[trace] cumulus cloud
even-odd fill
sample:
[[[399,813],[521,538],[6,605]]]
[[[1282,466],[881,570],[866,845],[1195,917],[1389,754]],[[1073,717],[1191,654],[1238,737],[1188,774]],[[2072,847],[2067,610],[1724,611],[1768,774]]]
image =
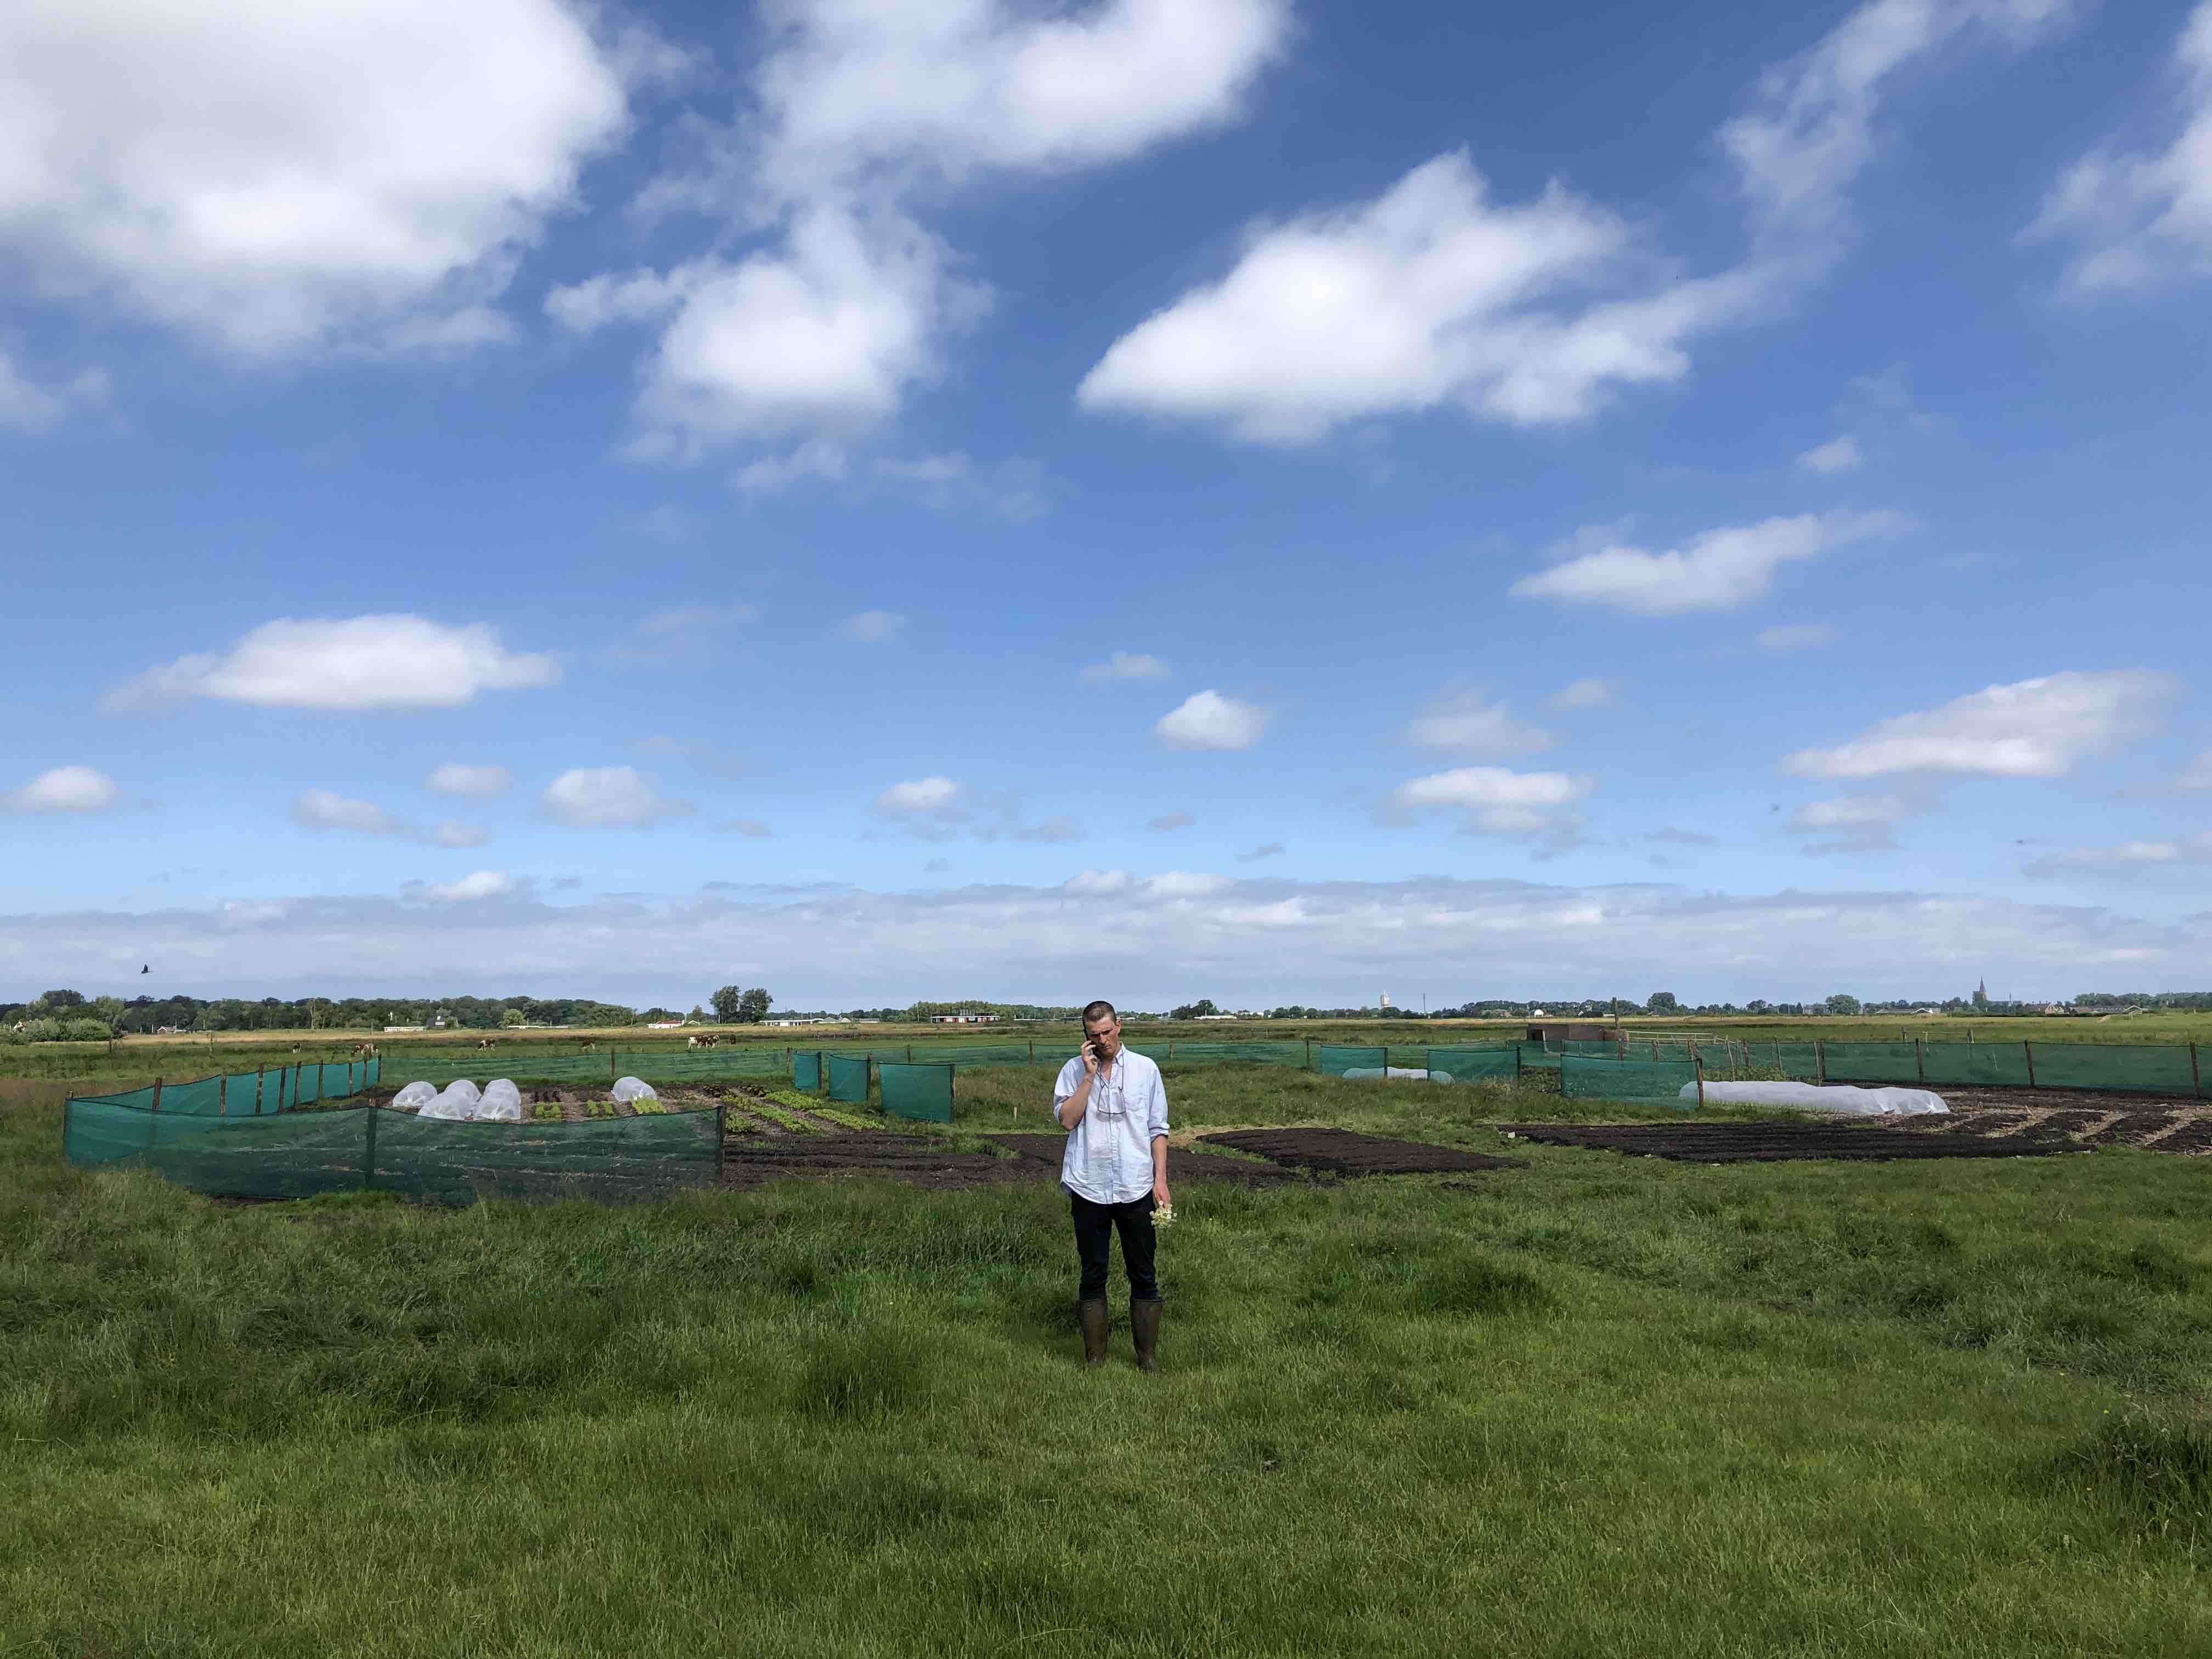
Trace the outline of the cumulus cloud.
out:
[[[1062,884],[1062,890],[1077,894],[1103,895],[1124,891],[1131,886],[1133,878],[1127,872],[1120,870],[1090,870],[1086,869]]]
[[[531,890],[471,903],[280,893],[195,909],[40,911],[0,916],[0,958],[44,963],[55,983],[118,981],[149,957],[215,995],[368,994],[420,989],[424,962],[465,964],[457,988],[595,994],[642,1005],[670,982],[721,983],[734,939],[765,981],[788,988],[797,1006],[890,1002],[909,995],[918,958],[975,984],[1076,1003],[1104,984],[1130,1006],[1168,1006],[1186,996],[1191,963],[1262,1001],[1353,1001],[1380,972],[1478,985],[1580,988],[1595,995],[1626,976],[1712,999],[1777,995],[1777,986],[1852,983],[1863,996],[1925,995],[1930,984],[1971,983],[1981,973],[2057,995],[2087,983],[2191,983],[2212,955],[2212,916],[2165,904],[2144,915],[2077,903],[2027,903],[1948,890],[1765,891],[1732,895],[1657,883],[1590,887],[1504,879],[1305,882],[1252,876],[1195,896],[1171,896],[1133,878],[1112,888],[1112,927],[1093,927],[1101,892],[1068,885],[976,884],[879,892],[848,889],[554,901]]]
[[[1894,827],[1902,821],[1932,811],[1936,804],[1929,798],[1902,793],[1849,795],[1802,804],[1793,813],[1790,827],[1795,834],[1824,836],[1826,839],[1808,845],[1805,850],[1813,854],[1863,853],[1894,850],[1898,845]]]
[[[294,802],[290,815],[300,827],[315,830],[341,829],[369,835],[413,838],[420,834],[416,827],[369,802],[344,797],[329,790],[313,789],[301,793]]]
[[[1985,688],[1936,708],[1892,717],[1836,749],[1804,749],[1785,757],[1784,769],[1804,776],[1848,779],[1915,773],[2019,778],[2066,776],[2081,761],[2109,754],[2148,730],[2177,688],[2171,676],[2146,670],[2069,672]]]
[[[869,610],[849,616],[838,624],[835,631],[839,638],[853,642],[874,643],[889,640],[903,629],[907,619],[899,614],[880,610]]]
[[[2075,250],[2066,275],[2069,287],[2081,296],[2139,290],[2212,271],[2212,0],[2192,9],[2173,48],[2173,79],[2178,84],[2178,132],[2163,149],[2127,149],[2107,143],[2072,165],[2060,176],[2027,236],[2069,240]]]
[[[1411,720],[1405,733],[1407,741],[1419,747],[1450,750],[1494,758],[1540,750],[1552,745],[1551,733],[1512,717],[1504,702],[1489,703],[1475,694],[1461,694],[1448,699],[1434,711]]]
[[[1170,668],[1162,659],[1147,654],[1116,650],[1103,662],[1089,665],[1079,671],[1077,679],[1088,685],[1153,682],[1172,678]]]
[[[325,711],[416,710],[460,707],[487,690],[544,687],[560,680],[560,665],[550,654],[509,652],[489,624],[451,625],[411,614],[373,614],[348,618],[279,618],[254,629],[223,653],[193,653],[148,671],[108,696],[106,706],[118,711],[187,696],[261,706]]]
[[[488,798],[505,793],[513,784],[512,774],[505,765],[447,763],[437,768],[426,781],[426,787],[437,793],[468,798]]]
[[[2082,870],[2111,870],[2212,863],[2212,830],[2175,839],[2133,840],[2115,845],[2071,849],[2036,860],[2026,866],[2026,873],[2044,878]]]
[[[1008,790],[975,792],[947,777],[936,775],[890,785],[875,798],[874,811],[897,823],[902,832],[923,840],[945,841],[964,833],[987,842],[1003,839],[1036,843],[1066,843],[1085,838],[1083,826],[1064,813],[1032,822],[1024,816],[1019,792]]]
[[[1754,636],[1754,645],[1760,653],[1771,656],[1782,656],[1816,648],[1832,643],[1838,636],[1836,628],[1826,623],[1777,624],[1761,630]]]
[[[489,307],[550,216],[574,204],[580,167],[623,129],[626,102],[619,70],[596,46],[574,9],[556,0],[334,0],[253,9],[143,4],[142,0],[71,0],[71,4],[0,7],[0,239],[19,274],[50,293],[99,301],[242,352],[267,356],[342,337],[451,345],[498,337],[506,325]]]
[[[878,810],[889,812],[938,811],[951,805],[961,796],[961,786],[947,777],[935,775],[923,779],[894,784],[879,793],[875,803]]]
[[[115,803],[118,791],[112,778],[95,769],[83,765],[67,765],[46,771],[0,799],[8,811],[21,813],[85,812],[104,810]]]
[[[1525,426],[1581,420],[1620,386],[1678,380],[1688,368],[1683,342],[1746,308],[1759,284],[1748,276],[1668,283],[1624,298],[1592,297],[1630,252],[1630,233],[1617,216],[1555,185],[1529,201],[1498,204],[1464,150],[1439,155],[1407,173],[1376,200],[1254,228],[1235,267],[1218,281],[1192,290],[1118,339],[1082,381],[1078,397],[1085,407],[1216,422],[1246,441],[1306,443],[1346,422],[1450,405],[1483,417]]]
[[[431,838],[436,845],[450,848],[470,848],[487,843],[493,836],[488,827],[454,820],[442,820],[432,830]]]
[[[1440,809],[1458,816],[1468,833],[1514,836],[1569,836],[1577,830],[1581,820],[1567,810],[1589,793],[1591,781],[1559,772],[1519,773],[1499,767],[1479,766],[1455,769],[1412,779],[1392,792],[1385,805],[1386,814],[1401,816]]]
[[[641,453],[685,460],[734,442],[849,436],[896,412],[912,389],[939,374],[945,340],[981,317],[989,296],[917,214],[919,205],[978,172],[1053,173],[1127,158],[1170,138],[1234,118],[1250,81],[1279,53],[1290,24],[1287,0],[1108,0],[1076,15],[1042,15],[1012,0],[965,0],[952,5],[860,6],[772,0],[765,15],[769,46],[751,81],[752,109],[736,127],[708,135],[699,167],[658,182],[647,204],[702,212],[765,242],[741,258],[714,254],[662,270],[603,274],[553,295],[548,310],[572,329],[645,322],[661,328],[636,405]]]
[[[1864,455],[1856,435],[1845,434],[1801,453],[1796,459],[1796,465],[1802,470],[1825,477],[1832,477],[1859,471],[1864,465]]]
[[[1239,863],[1251,863],[1263,861],[1285,855],[1286,849],[1283,843],[1276,842],[1259,845],[1248,851],[1234,855]]]
[[[429,899],[443,903],[459,903],[511,896],[518,890],[518,883],[509,872],[493,871],[478,871],[447,884],[422,884],[414,890]]]
[[[1586,678],[1575,680],[1552,695],[1547,703],[1554,711],[1563,713],[1605,707],[1613,702],[1618,689],[1615,682],[1602,678]]]
[[[574,769],[563,772],[546,787],[541,799],[541,811],[554,822],[576,828],[643,828],[661,820],[692,811],[690,803],[661,796],[646,778],[629,766]]]
[[[1171,832],[1192,826],[1196,823],[1195,817],[1185,809],[1175,809],[1166,813],[1159,815],[1147,820],[1146,828],[1156,832]]]
[[[1224,696],[1210,689],[1195,694],[1157,721],[1154,733],[1170,747],[1187,750],[1239,750],[1252,747],[1264,732],[1269,717],[1258,707]]]
[[[1903,522],[1897,514],[1875,513],[1771,518],[1754,524],[1715,530],[1696,538],[1686,549],[1655,552],[1613,544],[1518,580],[1510,590],[1515,596],[1602,605],[1630,614],[1656,617],[1741,608],[1766,596],[1781,564],[1806,561],[1838,546],[1900,529]]]
[[[1187,900],[1206,897],[1220,892],[1234,884],[1231,878],[1217,874],[1167,871],[1146,878],[1142,884],[1145,893],[1152,898],[1171,900]]]

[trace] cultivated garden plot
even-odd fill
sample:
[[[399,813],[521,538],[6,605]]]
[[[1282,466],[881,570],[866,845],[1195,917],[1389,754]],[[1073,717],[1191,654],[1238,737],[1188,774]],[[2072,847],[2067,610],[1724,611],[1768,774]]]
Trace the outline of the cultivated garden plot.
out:
[[[1171,1187],[1200,1182],[1223,1182],[1249,1187],[1266,1187],[1304,1179],[1291,1170],[1170,1145],[1167,1171]],[[1066,1135],[1049,1132],[1035,1133],[994,1133],[984,1138],[1016,1153],[1044,1178],[1056,1179],[1061,1167]]]
[[[1519,1161],[1405,1140],[1376,1137],[1334,1127],[1227,1131],[1204,1135],[1202,1140],[1262,1157],[1291,1168],[1339,1176],[1359,1176],[1504,1170],[1527,1167]]]
[[[1681,1123],[1610,1125],[1499,1125],[1500,1133],[1541,1144],[1586,1147],[1683,1162],[1711,1164],[1812,1160],[1892,1161],[2046,1156],[2082,1152],[2088,1149],[2061,1135],[1899,1134],[1847,1123]]]

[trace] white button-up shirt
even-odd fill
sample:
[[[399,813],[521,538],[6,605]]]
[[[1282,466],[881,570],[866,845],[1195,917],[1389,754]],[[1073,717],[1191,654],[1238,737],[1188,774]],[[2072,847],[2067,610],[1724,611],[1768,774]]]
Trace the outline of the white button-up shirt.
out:
[[[1061,1184],[1066,1190],[1097,1204],[1120,1204],[1139,1199],[1152,1190],[1153,1178],[1151,1148],[1153,1139],[1169,1134],[1167,1103],[1159,1067],[1152,1059],[1123,1048],[1110,1066],[1102,1066],[1094,1079],[1084,1115],[1068,1133],[1063,1156]],[[1082,1086],[1085,1070],[1079,1054],[1065,1064],[1054,1086],[1055,1112]]]

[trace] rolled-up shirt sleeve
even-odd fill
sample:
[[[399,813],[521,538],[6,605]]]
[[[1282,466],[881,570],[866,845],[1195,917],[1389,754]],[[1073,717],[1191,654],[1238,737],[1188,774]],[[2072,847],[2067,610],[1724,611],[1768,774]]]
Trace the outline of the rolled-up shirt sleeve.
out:
[[[1170,1132],[1168,1105],[1164,1079],[1156,1066],[1152,1073],[1147,1135],[1149,1139],[1168,1135]]]

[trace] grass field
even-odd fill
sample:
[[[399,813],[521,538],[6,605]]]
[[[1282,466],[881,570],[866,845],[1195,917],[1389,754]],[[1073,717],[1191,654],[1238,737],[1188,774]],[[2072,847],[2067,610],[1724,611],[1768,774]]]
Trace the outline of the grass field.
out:
[[[1077,1368],[1066,1214],[1052,1189],[781,1186],[641,1206],[413,1209],[374,1196],[246,1207],[215,1204],[143,1176],[74,1171],[58,1158],[60,1083],[15,1082],[0,1099],[0,1652],[38,1654],[806,1654],[2190,1655],[2212,1650],[2212,1256],[2204,1224],[2212,1162],[2135,1152],[1944,1164],[1690,1166],[1516,1144],[1522,1171],[1178,1192],[1179,1224],[1163,1237],[1164,1375],[1136,1374],[1117,1307],[1116,1363],[1097,1375]],[[1611,1114],[1529,1091],[1386,1085],[1224,1068],[1175,1068],[1169,1079],[1177,1128],[1326,1122],[1498,1152],[1482,1120]],[[956,1131],[1041,1126],[1049,1067],[963,1073]]]

